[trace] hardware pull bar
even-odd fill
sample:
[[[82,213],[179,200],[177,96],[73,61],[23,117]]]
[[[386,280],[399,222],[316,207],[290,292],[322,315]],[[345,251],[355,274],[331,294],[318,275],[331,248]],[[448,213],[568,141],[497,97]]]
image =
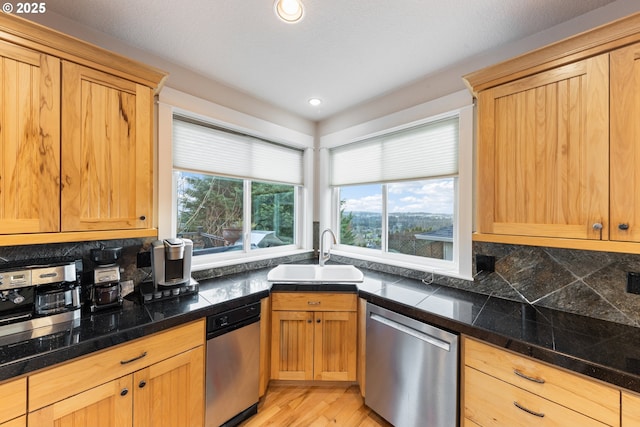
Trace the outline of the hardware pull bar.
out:
[[[147,354],[146,350],[145,352],[144,352],[140,355],[131,359],[122,361],[122,360],[120,361],[121,365],[123,365],[128,364],[140,359],[144,358]]]
[[[533,382],[540,384],[544,384],[545,380],[541,378],[532,377],[525,374],[521,372],[517,369],[514,369],[514,374],[520,377]]]
[[[546,416],[544,415],[546,414],[534,411],[533,411],[521,405],[516,401],[513,402],[513,403],[517,408],[521,410],[537,417],[542,418]]]
[[[369,314],[371,319],[379,322],[399,331],[414,337],[427,343],[440,348],[446,351],[450,351],[450,343],[424,333],[402,324],[394,321],[385,317],[373,313]]]

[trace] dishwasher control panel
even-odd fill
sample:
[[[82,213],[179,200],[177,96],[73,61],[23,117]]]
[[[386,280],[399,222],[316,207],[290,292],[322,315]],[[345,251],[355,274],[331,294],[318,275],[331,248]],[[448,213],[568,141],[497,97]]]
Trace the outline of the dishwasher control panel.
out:
[[[207,317],[207,334],[216,334],[240,327],[259,320],[261,303],[259,301],[241,307],[222,312],[218,314]]]

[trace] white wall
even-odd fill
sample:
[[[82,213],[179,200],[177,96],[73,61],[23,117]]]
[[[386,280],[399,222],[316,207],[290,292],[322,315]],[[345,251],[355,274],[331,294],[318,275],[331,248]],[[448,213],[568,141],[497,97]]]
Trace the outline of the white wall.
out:
[[[291,113],[239,90],[224,85],[143,50],[130,46],[115,38],[78,23],[51,11],[41,15],[36,14],[27,16],[33,21],[101,47],[163,70],[169,73],[166,86],[240,112],[310,135],[314,135],[316,128],[315,123]]]
[[[461,90],[466,89],[461,76],[472,72],[588,30],[640,11],[640,0],[618,0],[613,3],[521,40],[479,54],[438,73],[426,76],[416,82],[370,100],[318,123],[318,136],[323,137],[354,126],[407,109]]]

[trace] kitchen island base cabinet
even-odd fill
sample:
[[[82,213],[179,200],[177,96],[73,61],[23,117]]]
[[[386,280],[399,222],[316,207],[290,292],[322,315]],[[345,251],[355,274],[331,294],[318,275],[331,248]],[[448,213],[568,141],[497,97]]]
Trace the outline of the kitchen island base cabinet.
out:
[[[272,293],[271,370],[271,379],[282,380],[356,381],[357,328],[357,294],[341,294],[292,292],[292,293]]]
[[[70,425],[77,427],[119,426],[136,427],[163,427],[167,426],[202,427],[204,422],[204,321],[197,321],[124,344],[94,355],[44,370],[29,377],[29,404],[28,425],[47,427]]]

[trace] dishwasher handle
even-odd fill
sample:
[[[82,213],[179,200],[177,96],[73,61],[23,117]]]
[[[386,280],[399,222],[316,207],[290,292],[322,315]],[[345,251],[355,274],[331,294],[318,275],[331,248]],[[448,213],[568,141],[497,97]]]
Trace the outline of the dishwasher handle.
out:
[[[374,313],[370,313],[370,319],[371,319],[390,327],[406,334],[449,352],[451,345],[450,343],[417,330],[410,327]]]

